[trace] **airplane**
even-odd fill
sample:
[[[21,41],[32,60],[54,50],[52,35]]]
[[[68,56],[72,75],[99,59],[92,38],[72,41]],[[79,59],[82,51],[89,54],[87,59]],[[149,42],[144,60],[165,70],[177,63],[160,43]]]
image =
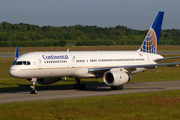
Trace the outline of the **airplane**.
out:
[[[72,85],[74,89],[85,89],[86,85],[81,83],[80,78],[97,78],[102,77],[105,84],[111,86],[111,90],[124,90],[124,83],[130,82],[131,78],[131,75],[136,73],[143,72],[148,69],[154,69],[158,66],[162,66],[175,67],[180,63],[160,63],[164,60],[178,58],[180,58],[180,56],[172,57],[165,58],[157,53],[157,51],[161,29],[164,13],[165,12],[159,11],[156,16],[143,42],[139,50],[133,51],[69,51],[69,50],[61,52],[32,52],[24,54],[20,56],[18,54],[18,46],[16,47],[15,58],[14,62],[9,69],[9,74],[13,77],[18,78],[22,78],[31,81],[30,92],[32,94],[37,94],[38,91],[35,87],[35,82],[42,84],[51,84],[60,81],[62,77],[66,77],[75,78],[76,84]]]

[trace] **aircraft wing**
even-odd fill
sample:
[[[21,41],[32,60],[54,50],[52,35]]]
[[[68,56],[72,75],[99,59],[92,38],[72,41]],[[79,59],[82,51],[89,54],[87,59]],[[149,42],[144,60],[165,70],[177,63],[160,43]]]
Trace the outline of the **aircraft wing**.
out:
[[[180,63],[164,63],[160,64],[151,64],[137,65],[122,66],[115,66],[109,67],[105,67],[91,68],[88,69],[90,73],[91,71],[93,73],[102,71],[103,72],[116,68],[123,68],[128,70],[132,70],[138,68],[139,68],[154,69],[158,67],[156,66],[164,66],[173,67],[177,67]]]

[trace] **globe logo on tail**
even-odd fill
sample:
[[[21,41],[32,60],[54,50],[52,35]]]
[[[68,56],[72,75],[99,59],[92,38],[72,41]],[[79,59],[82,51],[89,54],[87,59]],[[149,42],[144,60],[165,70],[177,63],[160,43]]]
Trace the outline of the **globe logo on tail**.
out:
[[[150,28],[147,34],[141,47],[140,51],[149,53],[153,53],[156,54],[157,52],[157,45],[158,47],[157,43],[157,39],[155,31],[151,28]]]

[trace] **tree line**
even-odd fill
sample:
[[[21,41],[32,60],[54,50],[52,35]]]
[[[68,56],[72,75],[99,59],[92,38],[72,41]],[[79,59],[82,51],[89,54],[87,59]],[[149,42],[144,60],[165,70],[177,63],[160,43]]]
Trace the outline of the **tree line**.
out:
[[[47,26],[43,26],[41,27],[37,25],[33,25],[22,23],[17,24],[13,24],[6,22],[2,22],[0,25],[0,47],[12,47],[16,46],[29,47],[29,46],[34,47],[55,46],[64,46],[68,44],[80,46],[87,46],[108,45],[141,45],[147,33],[147,30],[135,30],[128,28],[125,26],[120,26],[120,25],[113,27],[105,28],[94,26],[84,26],[80,25],[70,26],[69,27],[65,26],[59,27]],[[162,45],[180,45],[180,30],[176,29],[171,29],[166,30],[162,30],[161,33],[159,44]]]

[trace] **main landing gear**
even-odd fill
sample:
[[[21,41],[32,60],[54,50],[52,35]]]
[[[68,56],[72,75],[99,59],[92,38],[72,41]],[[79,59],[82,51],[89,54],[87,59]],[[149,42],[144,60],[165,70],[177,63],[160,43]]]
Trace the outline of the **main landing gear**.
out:
[[[77,84],[73,84],[73,89],[85,89],[86,87],[86,86],[83,82],[83,84],[80,83],[80,79],[79,78],[75,78]]]
[[[123,90],[124,89],[124,85],[122,84],[123,85],[115,86],[111,86],[111,90]]]
[[[30,93],[31,94],[37,94],[38,92],[35,87],[35,83],[37,79],[38,78],[33,78],[31,79],[31,83],[30,90],[31,88]]]

